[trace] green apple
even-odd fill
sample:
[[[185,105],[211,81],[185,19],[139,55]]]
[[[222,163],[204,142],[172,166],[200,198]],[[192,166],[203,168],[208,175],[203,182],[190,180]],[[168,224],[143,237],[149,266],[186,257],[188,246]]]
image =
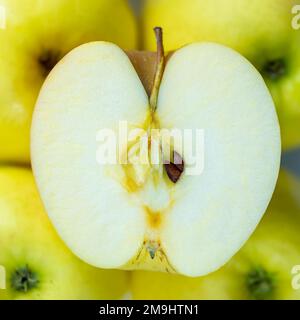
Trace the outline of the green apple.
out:
[[[254,230],[266,210],[275,186],[279,168],[281,147],[278,120],[273,102],[261,76],[247,60],[236,52],[221,45],[194,43],[175,52],[166,63],[162,48],[161,29],[157,28],[158,56],[154,85],[149,98],[145,89],[131,61],[123,50],[114,44],[106,42],[96,42],[85,44],[73,50],[53,69],[42,87],[34,112],[31,133],[31,151],[34,174],[47,212],[61,237],[74,253],[90,264],[105,268],[166,270],[191,276],[199,276],[216,270],[234,255]],[[134,135],[141,130],[146,138],[146,162],[120,162],[99,163],[96,159],[103,141],[100,135],[104,130],[118,138],[120,122],[125,123],[133,130],[121,136],[129,143],[113,145],[113,150],[118,149],[119,154],[128,156],[133,147],[142,148]],[[166,165],[164,161],[152,162],[150,156],[156,145],[161,145],[161,139],[152,144],[156,132],[161,135],[161,129],[170,130],[177,129],[184,139],[184,144],[172,144],[173,152],[183,161],[181,169],[170,163]],[[197,130],[204,131],[204,143],[195,138]],[[203,154],[205,158],[204,170],[200,170]],[[196,162],[190,151],[197,149]],[[187,128],[194,136],[186,136]],[[159,160],[166,155],[162,151]]]
[[[278,185],[266,215],[250,239],[244,246],[226,265],[216,272],[204,277],[190,278],[174,275],[135,271],[132,276],[132,294],[135,299],[295,299],[300,300],[299,281],[295,278],[300,276],[292,273],[293,267],[300,264],[300,239],[299,235],[300,223],[300,206],[293,199],[286,188],[286,181],[287,177],[285,172],[281,172]],[[293,288],[293,283],[298,281],[298,285]]]
[[[1,46],[0,55],[0,138],[1,145],[0,161],[7,162],[29,162],[29,135],[32,111],[40,88],[45,78],[54,65],[69,51],[75,47],[88,41],[101,40],[107,40],[112,41],[124,48],[133,49],[137,44],[137,31],[134,17],[125,0],[87,0],[83,1],[77,0],[53,0],[49,1],[39,0],[0,0],[0,6],[6,17],[5,29],[0,29],[0,42]]]
[[[296,145],[300,145],[300,132],[299,128],[300,116],[300,31],[292,29],[292,9],[294,5],[299,4],[298,0],[195,0],[147,0],[144,8],[143,17],[144,39],[145,49],[154,50],[155,44],[150,29],[157,24],[165,29],[165,44],[166,50],[175,50],[189,43],[197,41],[214,41],[232,47],[248,58],[262,74],[273,96],[281,125],[283,148],[289,148]]]
[[[8,167],[0,167],[0,266],[6,270],[6,289],[0,289],[0,299],[114,299],[121,298],[128,288],[128,278],[127,272],[103,270],[87,265],[72,254],[58,237],[45,213],[37,191],[31,171],[27,169]]]

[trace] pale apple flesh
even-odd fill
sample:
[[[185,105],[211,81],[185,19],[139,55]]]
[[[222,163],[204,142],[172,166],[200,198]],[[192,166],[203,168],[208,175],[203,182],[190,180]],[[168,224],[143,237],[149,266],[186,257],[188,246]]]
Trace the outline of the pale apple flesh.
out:
[[[58,233],[75,254],[92,265],[105,268],[142,269],[172,272],[193,276],[203,275],[218,269],[237,251],[252,233],[266,209],[275,186],[280,163],[280,135],[277,117],[272,100],[260,75],[245,59],[235,52],[220,45],[207,43],[189,45],[172,54],[166,66],[158,94],[156,113],[150,111],[148,94],[141,81],[151,83],[152,77],[139,76],[128,57],[118,46],[105,42],[95,42],[81,46],[70,53],[53,69],[43,86],[35,108],[31,132],[31,151],[33,170],[44,205]],[[108,128],[117,131],[119,120],[127,120],[132,128],[205,129],[205,168],[201,175],[187,175],[184,171],[177,183],[171,182],[162,165],[99,165],[96,160],[97,141],[96,136],[99,129]]]

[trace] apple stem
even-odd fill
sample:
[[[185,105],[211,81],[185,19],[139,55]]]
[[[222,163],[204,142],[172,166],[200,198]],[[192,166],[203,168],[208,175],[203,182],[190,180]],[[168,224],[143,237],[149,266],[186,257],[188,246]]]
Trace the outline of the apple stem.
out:
[[[163,31],[161,27],[155,27],[154,30],[157,46],[157,62],[155,75],[154,82],[150,97],[150,108],[152,112],[156,112],[155,111],[157,107],[158,93],[162,78],[164,70],[165,64],[165,59],[163,43]]]

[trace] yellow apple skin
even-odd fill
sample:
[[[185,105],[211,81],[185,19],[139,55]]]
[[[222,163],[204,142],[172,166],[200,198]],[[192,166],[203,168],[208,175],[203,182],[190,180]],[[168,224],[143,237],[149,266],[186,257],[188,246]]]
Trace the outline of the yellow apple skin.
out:
[[[131,286],[133,298],[138,299],[258,299],[300,299],[300,289],[296,290],[292,288],[292,269],[294,265],[300,265],[300,239],[299,235],[300,223],[300,206],[296,204],[286,188],[286,175],[283,171],[280,176],[280,180],[267,213],[252,236],[240,251],[224,266],[219,270],[205,277],[191,278],[169,274],[137,271],[133,273]],[[273,288],[270,292],[258,294],[249,288],[249,275],[257,270],[264,270],[271,277]]]
[[[300,118],[300,31],[292,28],[291,24],[293,16],[291,12],[293,6],[300,3],[296,0],[206,0],[146,0],[143,12],[144,49],[155,50],[155,40],[152,33],[152,28],[157,25],[163,27],[165,48],[168,51],[175,50],[188,43],[199,41],[211,41],[220,43],[233,48],[248,58],[262,74],[271,92],[277,108],[282,132],[282,144],[284,149],[300,145],[300,132],[299,128]],[[275,61],[283,63],[283,70],[277,72],[277,77],[265,69]]]
[[[83,43],[96,40],[105,40],[113,42],[125,49],[134,49],[137,45],[137,33],[135,20],[126,0],[88,0],[84,1],[72,0],[28,0],[24,1],[14,0],[0,0],[0,6],[4,7],[6,12],[6,29],[0,29],[0,41],[1,45],[0,56],[0,137],[1,148],[0,153],[0,162],[29,162],[30,158],[29,147],[29,133],[32,113],[39,90],[49,70],[56,62],[72,49]],[[38,61],[43,59],[45,67]]]
[[[0,290],[0,300],[7,299],[116,299],[121,298],[128,288],[128,275],[125,271],[103,270],[92,267],[84,263],[71,253],[57,235],[49,221],[38,195],[32,174],[29,169],[2,167],[0,171],[0,265],[6,268],[6,290]],[[27,267],[36,274],[38,281],[37,286],[28,290],[27,292],[15,290],[12,286],[12,280],[16,270]]]

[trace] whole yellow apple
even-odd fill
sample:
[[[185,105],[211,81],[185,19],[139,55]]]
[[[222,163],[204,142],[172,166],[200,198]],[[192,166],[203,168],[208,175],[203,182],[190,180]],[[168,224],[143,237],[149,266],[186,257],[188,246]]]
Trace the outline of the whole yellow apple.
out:
[[[1,271],[0,276],[4,277],[4,269],[6,274],[6,289],[0,288],[0,300],[5,299],[116,299],[121,298],[128,288],[128,277],[125,271],[102,270],[86,264],[73,255],[56,234],[45,213],[37,191],[31,171],[27,169],[8,167],[0,167],[0,261]],[[4,282],[4,279],[0,279],[0,284]]]
[[[75,0],[28,0],[24,1],[14,0],[0,0],[0,7],[3,17],[0,29],[0,115],[0,141],[1,145],[0,156],[0,162],[28,162],[30,158],[29,149],[29,132],[33,108],[40,88],[45,78],[54,65],[68,52],[75,47],[83,43],[96,40],[105,40],[114,42],[123,48],[128,49],[136,48],[137,42],[137,33],[135,20],[126,0],[87,0],[83,1]]]

